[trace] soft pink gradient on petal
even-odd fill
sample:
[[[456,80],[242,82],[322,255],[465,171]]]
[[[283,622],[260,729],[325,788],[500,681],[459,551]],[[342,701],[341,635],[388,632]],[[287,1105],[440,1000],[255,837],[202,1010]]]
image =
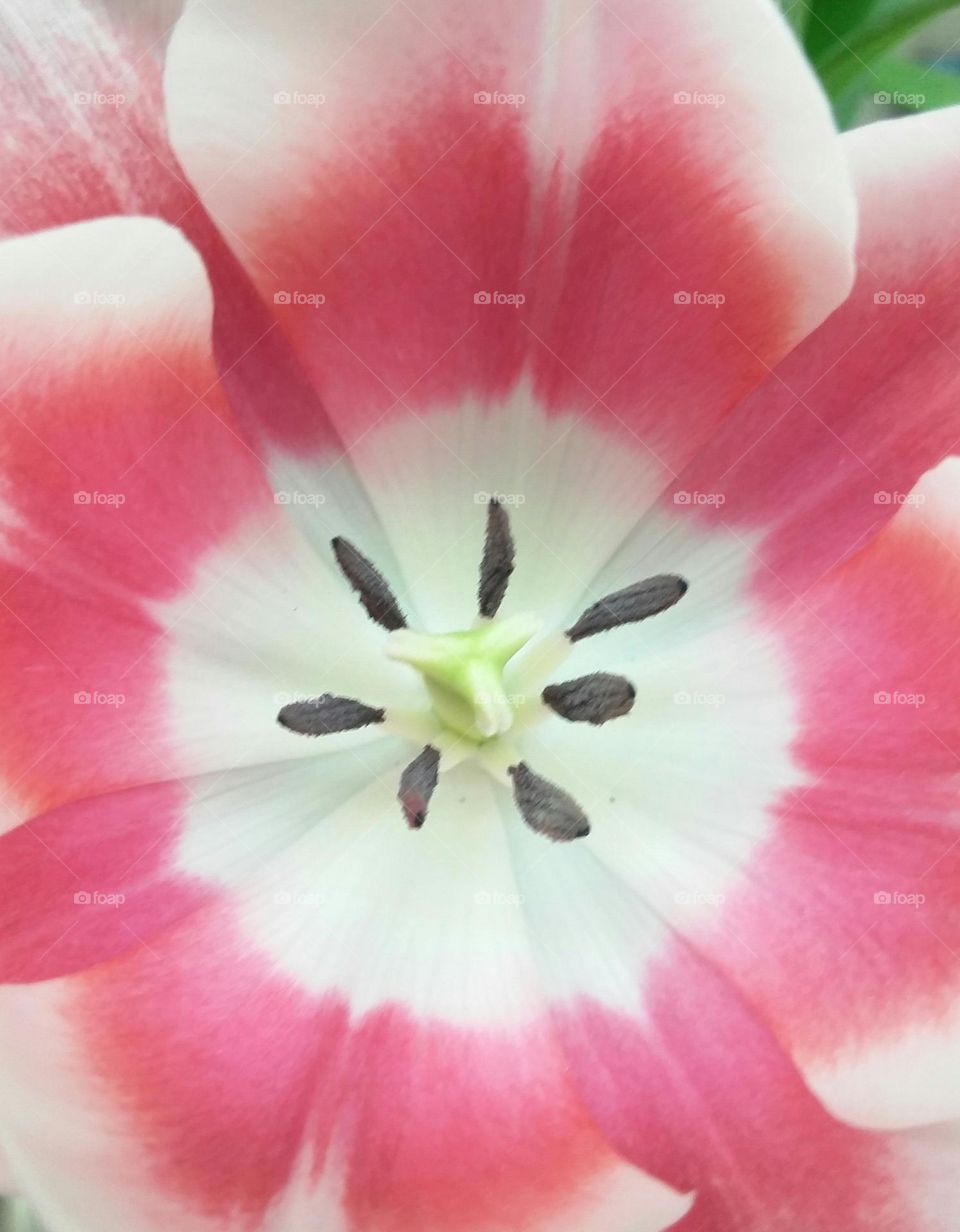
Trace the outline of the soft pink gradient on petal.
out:
[[[917,1217],[915,1176],[899,1162],[896,1139],[852,1129],[832,1119],[805,1086],[773,1034],[714,968],[679,942],[651,974],[642,1022],[585,1000],[556,1011],[556,1023],[571,1063],[573,1079],[597,1123],[618,1151],[679,1189],[698,1192],[693,1209],[674,1226],[678,1232],[916,1232],[943,1228],[937,1217]]]
[[[269,7],[248,3],[197,5],[187,13],[171,41],[167,70],[168,109],[174,145],[208,207],[294,345],[341,434],[352,443],[387,414],[504,397],[526,369],[553,408],[593,412],[678,469],[745,391],[847,292],[852,204],[827,108],[773,6],[742,0],[719,13],[710,5],[498,3],[475,7],[437,3],[314,6],[290,1]],[[286,444],[322,445],[307,423],[279,412],[271,431]],[[676,293],[724,294],[722,306],[675,303]],[[476,293],[525,295],[521,306],[474,303]],[[682,91],[723,94],[722,106],[674,101]],[[524,96],[524,103],[474,102],[483,93]]]
[[[677,482],[679,492],[706,494],[714,502],[692,509],[695,516],[723,522],[757,545],[758,581],[765,591],[788,598],[800,593],[830,567],[852,553],[883,525],[923,472],[960,445],[960,299],[956,293],[960,231],[955,205],[960,191],[960,109],[952,108],[869,126],[845,135],[844,142],[854,171],[861,210],[858,279],[849,299],[752,394]],[[894,302],[896,296],[921,296],[922,302]]]
[[[63,1051],[76,1058],[93,1137],[108,1134],[125,1143],[112,1195],[83,1196],[76,1137],[64,1140],[55,1127],[38,1136],[36,1112],[18,1118],[17,1146],[28,1169],[40,1169],[50,1200],[76,1186],[77,1217],[123,1208],[135,1232],[152,1228],[149,1212],[163,1210],[187,1228],[300,1229],[304,1216],[283,1218],[283,1203],[297,1193],[311,1219],[347,1232],[502,1232],[508,1229],[572,1232],[584,1227],[624,1232],[655,1232],[675,1222],[690,1200],[624,1163],[599,1132],[570,1082],[565,1058],[545,1021],[514,1031],[473,1031],[415,1017],[397,1003],[353,1017],[347,992],[311,997],[250,952],[227,914],[204,912],[140,950],[61,985],[53,1003],[45,985],[7,1001],[8,1027],[0,1032],[5,1055],[30,1071],[30,1046],[20,1033],[27,1022],[47,1031],[62,1082],[69,1072]],[[54,1156],[60,1152],[59,1171],[49,1172]]]
[[[262,516],[265,529],[278,518],[258,459],[242,444],[222,402],[209,352],[210,295],[198,258],[176,233],[154,220],[104,220],[11,241],[1,248],[5,443],[0,468],[3,515],[0,612],[3,772],[25,815],[116,786],[175,776],[163,694],[161,627],[152,613],[185,591],[196,562],[254,516]]]
[[[792,667],[792,686],[799,700],[801,732],[793,751],[808,780],[782,799],[776,831],[758,852],[744,882],[717,917],[718,931],[705,933],[704,943],[752,998],[836,1113],[876,1127],[910,1125],[957,1116],[960,1111],[960,796],[960,523],[956,522],[958,462],[953,459],[925,480],[871,545],[821,579],[775,625]]]
[[[166,41],[179,7],[175,2],[107,10],[79,0],[13,0],[0,16],[0,97],[8,121],[0,158],[0,179],[5,185],[0,207],[0,231],[13,235],[114,214],[157,215],[182,230],[203,258],[215,292],[215,356],[239,421],[255,440],[279,404],[283,409],[282,421],[336,448],[336,435],[256,291],[192,187],[169,145],[164,114],[162,72]]]
[[[21,824],[0,837],[0,977],[5,983],[42,979],[85,968],[145,941],[147,937],[211,897],[211,888],[172,876],[167,866],[178,839],[187,789],[183,785],[171,782],[129,789],[66,805]]]

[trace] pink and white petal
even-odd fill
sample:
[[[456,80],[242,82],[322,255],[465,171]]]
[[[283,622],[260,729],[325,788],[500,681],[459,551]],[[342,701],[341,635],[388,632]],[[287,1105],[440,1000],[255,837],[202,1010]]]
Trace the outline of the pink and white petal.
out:
[[[746,0],[725,7],[630,3],[414,4],[216,3],[189,6],[172,38],[167,61],[168,113],[174,148],[296,350],[336,426],[351,445],[387,415],[413,417],[469,399],[483,406],[505,399],[528,372],[536,395],[552,411],[590,415],[675,472],[684,464],[746,390],[842,299],[848,288],[853,208],[839,149],[823,98],[774,5]],[[324,435],[304,416],[275,409],[275,439],[303,453],[324,449]],[[526,298],[522,304],[484,303],[497,294]],[[710,304],[682,302],[693,292],[714,297]]]
[[[28,1191],[49,1219],[81,1232],[117,1221],[136,1232],[170,1221],[189,1232],[229,1228],[293,1232],[312,1222],[339,1232],[579,1232],[655,1232],[682,1217],[691,1199],[623,1160],[598,1131],[569,1080],[567,1062],[542,1011],[529,961],[524,918],[490,787],[479,771],[462,768],[441,779],[435,823],[413,834],[396,818],[395,782],[379,781],[334,812],[233,896],[230,906],[201,910],[142,949],[70,980],[3,992],[0,1067],[13,1115],[7,1129]],[[89,1184],[110,1158],[111,1186]],[[64,1090],[76,1118],[72,1124],[63,1117]],[[471,803],[457,815],[461,795]]]
[[[215,355],[239,424],[255,442],[278,404],[295,424],[303,420],[335,450],[336,434],[256,291],[193,190],[168,143],[163,103],[162,72],[166,42],[182,7],[179,1],[92,4],[85,0],[11,0],[0,17],[0,96],[7,121],[0,157],[0,178],[5,186],[0,206],[0,231],[19,234],[112,214],[155,214],[181,229],[204,260],[215,293]],[[296,485],[277,473],[275,486],[286,492]]]
[[[618,1151],[679,1189],[696,1188],[697,1198],[692,1210],[675,1225],[677,1232],[816,1232],[947,1232],[952,1217],[939,1201],[956,1206],[957,1144],[926,1144],[852,1128],[832,1118],[808,1089],[771,1030],[710,963],[679,942],[648,970],[643,1014],[634,1018],[587,998],[557,1008],[554,1021],[570,1060],[574,1081],[598,1124]]]
[[[645,520],[644,572],[677,567],[692,579],[685,602],[637,635],[606,634],[603,660],[586,646],[563,669],[568,676],[614,663],[635,683],[641,703],[630,716],[595,733],[536,731],[531,759],[575,794],[596,822],[590,843],[595,853],[668,923],[695,942],[760,1010],[819,1096],[835,1114],[866,1128],[897,1128],[957,1117],[960,1106],[957,1035],[960,938],[957,785],[960,780],[960,666],[956,633],[960,609],[959,461],[950,458],[897,505],[897,518],[869,546],[818,582],[789,611],[775,608],[766,615],[750,597],[751,552],[746,542],[662,510]],[[670,524],[678,517],[683,532],[670,538]]]
[[[292,693],[374,686],[378,695],[407,678],[361,653],[379,644],[331,561],[323,562],[307,547],[274,500],[259,460],[242,442],[219,393],[209,352],[210,296],[200,261],[177,233],[153,219],[101,220],[8,241],[0,248],[3,390],[2,490],[0,724],[6,811],[17,820],[99,792],[241,764],[307,755],[315,746],[292,738],[274,723],[278,708]]]
[[[803,780],[788,782],[770,815],[773,825],[739,880],[698,924],[697,943],[740,985],[800,1064],[810,1085],[838,1117],[871,1128],[898,1128],[960,1117],[960,809],[957,792],[960,781],[960,526],[957,497],[960,460],[950,459],[926,477],[874,542],[815,584],[775,625],[800,723],[791,754]],[[750,748],[763,761],[761,745]]]
[[[196,202],[163,137],[162,56],[165,39],[180,11],[178,0],[107,6],[82,0],[9,0],[0,19],[0,95],[7,118],[6,137],[0,157],[4,186],[0,209],[0,233],[26,233],[99,215],[157,213],[173,222]]]
[[[340,751],[287,764],[281,763],[129,788],[67,803],[0,835],[0,980],[14,982],[48,979],[90,967],[127,950],[150,945],[152,937],[247,878],[370,783],[384,775],[395,793],[401,766],[410,758],[405,745],[389,739],[363,743],[355,735],[339,740]]]
[[[733,528],[757,553],[758,586],[779,598],[801,593],[825,571],[851,554],[883,525],[923,473],[960,444],[960,320],[956,290],[960,253],[960,230],[955,205],[960,186],[960,107],[858,129],[843,138],[855,177],[861,212],[858,279],[849,299],[750,396],[682,476],[668,499],[692,518]],[[753,349],[750,338],[740,338],[745,349]]]
[[[551,414],[525,384],[495,410],[473,402],[428,416],[398,416],[353,446],[349,457],[367,484],[372,505],[391,540],[399,579],[419,617],[436,630],[467,627],[475,620],[477,579],[484,539],[488,502],[498,495],[508,511],[518,561],[501,609],[503,615],[535,611],[547,630],[561,628],[570,617],[571,597],[585,591],[598,564],[623,540],[669,480],[669,474],[650,456],[640,458],[600,424],[581,417]],[[334,472],[322,474],[323,465],[305,463],[297,486],[333,491]],[[271,466],[297,464],[271,453]],[[334,512],[332,500],[322,506],[325,518]]]
[[[908,1158],[900,1138],[856,1130],[834,1119],[810,1092],[788,1054],[758,1013],[718,968],[677,936],[660,912],[626,886],[620,872],[595,856],[593,837],[572,848],[547,848],[523,827],[509,829],[517,877],[545,985],[553,1003],[552,1020],[570,1062],[572,1076],[594,1119],[618,1152],[680,1191],[696,1193],[696,1204],[675,1227],[694,1232],[867,1232],[949,1228],[949,1220],[927,1208],[934,1181],[947,1193],[956,1170],[958,1152]]]

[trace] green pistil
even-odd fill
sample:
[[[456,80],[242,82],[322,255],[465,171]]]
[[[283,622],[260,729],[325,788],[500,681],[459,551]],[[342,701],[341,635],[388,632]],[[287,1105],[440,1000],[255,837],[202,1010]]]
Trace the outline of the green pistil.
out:
[[[504,687],[503,672],[508,661],[540,631],[541,621],[533,614],[519,614],[509,618],[484,621],[472,629],[442,634],[428,634],[402,628],[390,634],[387,649],[388,656],[414,666],[423,675],[436,713],[443,723],[463,737],[478,743],[505,733],[513,725],[514,709]]]

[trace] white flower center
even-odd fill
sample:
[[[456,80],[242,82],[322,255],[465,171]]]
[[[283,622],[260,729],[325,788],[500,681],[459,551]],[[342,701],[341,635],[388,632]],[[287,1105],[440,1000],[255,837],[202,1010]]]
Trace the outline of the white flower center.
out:
[[[415,830],[423,826],[444,758],[447,767],[464,758],[463,745],[475,748],[500,738],[514,726],[516,707],[506,689],[503,674],[508,663],[541,628],[541,620],[528,612],[500,620],[496,618],[514,568],[515,548],[508,515],[498,499],[487,505],[487,527],[477,594],[479,618],[472,628],[437,634],[412,631],[386,577],[349,541],[339,536],[331,541],[335,560],[370,618],[389,632],[388,657],[413,665],[423,676],[441,732],[429,738],[401,775],[398,796],[407,824]],[[576,799],[535,771],[503,744],[485,764],[496,777],[512,781],[514,801],[526,825],[554,840],[566,842],[589,834],[589,820]],[[611,593],[591,604],[559,639],[567,646],[589,637],[644,620],[674,605],[687,592],[687,581],[673,574],[659,574]],[[602,671],[543,688],[534,715],[548,707],[566,720],[598,726],[631,712],[636,690],[626,678]],[[354,730],[387,721],[386,710],[349,697],[328,693],[284,706],[277,717],[281,725],[303,735],[318,736]]]

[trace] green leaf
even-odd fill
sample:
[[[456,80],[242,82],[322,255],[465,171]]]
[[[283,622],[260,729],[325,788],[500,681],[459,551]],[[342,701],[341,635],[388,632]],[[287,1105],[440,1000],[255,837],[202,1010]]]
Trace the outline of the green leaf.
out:
[[[876,92],[889,95],[889,100],[876,100],[906,109],[929,110],[960,104],[960,75],[933,66],[929,67],[904,59],[891,57],[880,61],[874,67],[879,79]]]
[[[864,77],[873,83],[879,79],[875,65],[919,27],[935,17],[956,7],[957,0],[896,0],[875,7],[871,15],[842,42],[836,41],[814,61],[821,79],[835,105],[854,87],[862,87]],[[870,87],[870,94],[880,87]]]
[[[841,48],[857,28],[861,26],[877,4],[879,0],[812,0],[810,7],[810,18],[806,28],[805,46],[810,58],[815,61],[836,48]]]
[[[784,16],[791,26],[800,42],[804,42],[804,34],[808,21],[810,10],[813,0],[780,0],[780,5]]]

